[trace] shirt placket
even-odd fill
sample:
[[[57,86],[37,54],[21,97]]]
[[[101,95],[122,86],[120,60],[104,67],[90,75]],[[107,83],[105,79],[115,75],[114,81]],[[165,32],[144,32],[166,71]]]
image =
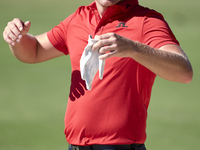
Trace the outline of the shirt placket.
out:
[[[94,34],[94,35],[98,35],[102,34],[104,28],[107,23],[112,22],[114,13],[108,10],[106,12],[97,24]]]

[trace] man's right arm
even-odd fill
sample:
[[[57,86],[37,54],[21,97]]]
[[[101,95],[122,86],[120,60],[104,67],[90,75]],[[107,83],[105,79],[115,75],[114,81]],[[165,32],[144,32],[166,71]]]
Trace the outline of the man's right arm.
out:
[[[37,63],[45,61],[54,58],[64,55],[63,53],[54,48],[52,44],[50,42],[47,36],[47,33],[37,36],[35,36],[28,34],[29,28],[30,30],[31,23],[28,21],[24,23],[20,19],[16,18],[15,19],[7,24],[3,33],[4,40],[8,43],[11,50],[11,51],[16,58],[23,62],[28,63]]]

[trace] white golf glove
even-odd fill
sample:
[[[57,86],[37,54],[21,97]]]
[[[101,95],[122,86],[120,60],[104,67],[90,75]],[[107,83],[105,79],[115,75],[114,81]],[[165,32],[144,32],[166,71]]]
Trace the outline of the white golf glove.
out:
[[[88,42],[88,44],[85,48],[80,60],[80,65],[81,77],[86,83],[86,88],[89,90],[91,90],[91,85],[95,75],[99,68],[99,78],[102,79],[103,79],[103,73],[105,64],[105,60],[102,60],[98,58],[100,55],[97,48],[93,52],[92,48],[93,44],[97,42],[99,40],[94,39],[93,40],[91,35],[89,35]]]

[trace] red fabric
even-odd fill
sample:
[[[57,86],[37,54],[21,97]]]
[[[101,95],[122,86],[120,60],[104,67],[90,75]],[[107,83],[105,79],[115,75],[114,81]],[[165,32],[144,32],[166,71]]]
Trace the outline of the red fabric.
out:
[[[158,48],[166,44],[178,44],[178,43],[174,36],[161,14],[139,5],[137,0],[126,0],[112,7],[109,7],[101,20],[98,14],[95,3],[93,3],[88,6],[82,6],[77,11],[67,18],[57,26],[48,32],[48,37],[51,43],[59,50],[66,54],[70,54],[72,69],[72,75],[70,93],[65,118],[65,132],[67,141],[71,144],[78,145],[105,144],[121,144],[144,143],[146,139],[146,127],[147,111],[151,95],[151,91],[156,75],[149,70],[130,58],[123,58],[115,57],[107,59],[106,61],[103,80],[99,80],[98,72],[93,81],[91,91],[87,91],[85,87],[85,83],[80,76],[80,66],[79,62],[83,51],[87,43],[88,37],[90,34],[93,36],[110,32],[114,32],[125,37],[135,40],[153,47]]]

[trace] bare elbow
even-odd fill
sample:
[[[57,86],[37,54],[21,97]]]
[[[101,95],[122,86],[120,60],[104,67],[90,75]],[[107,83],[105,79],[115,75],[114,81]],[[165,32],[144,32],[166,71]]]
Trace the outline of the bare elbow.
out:
[[[191,82],[193,77],[193,70],[191,66],[190,68],[181,75],[183,77],[179,79],[181,79],[181,81],[179,82],[187,84]]]
[[[187,67],[184,67],[180,69],[175,69],[177,70],[170,75],[172,75],[170,79],[169,77],[168,80],[175,82],[183,83],[187,84],[191,82],[193,77],[193,70],[191,66]]]
[[[193,77],[193,70],[191,69],[190,71],[186,73],[185,77],[184,82],[185,83],[187,84],[191,82]]]
[[[193,77],[193,69],[191,64],[187,57],[188,56],[185,56],[186,61],[184,62],[187,62],[183,64],[185,65],[183,65],[181,70],[183,71],[181,71],[182,73],[181,77],[183,78],[179,78],[183,81],[181,82],[187,84],[191,82]]]

